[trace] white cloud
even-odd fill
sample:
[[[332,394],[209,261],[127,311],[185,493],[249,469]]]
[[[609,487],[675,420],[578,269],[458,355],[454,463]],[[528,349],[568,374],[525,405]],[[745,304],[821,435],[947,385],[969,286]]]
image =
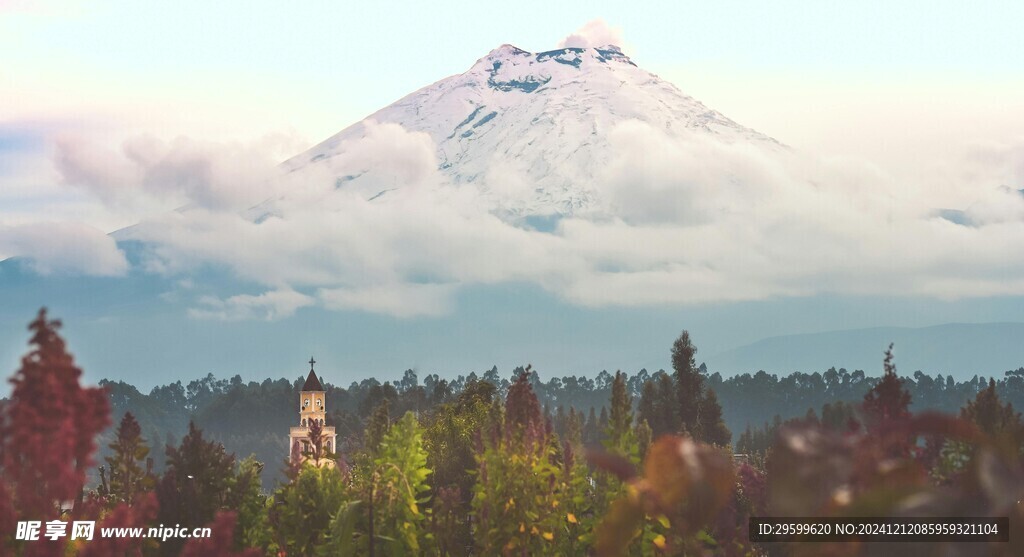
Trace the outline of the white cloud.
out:
[[[292,153],[302,143],[296,138],[282,134],[272,134],[249,144],[200,142],[182,136],[168,142],[149,136],[137,136],[126,140],[118,151],[103,148],[78,136],[66,135],[56,140],[56,161],[63,180],[70,185],[84,188],[106,201],[129,204],[147,196],[182,204],[189,204],[218,209],[239,209],[265,199],[270,192],[279,170],[276,164],[288,153]]]
[[[578,30],[561,40],[557,48],[588,48],[612,45],[624,47],[621,29],[610,25],[600,18],[587,23]]]
[[[610,130],[611,158],[593,186],[602,198],[590,211],[562,219],[552,234],[525,229],[499,217],[524,186],[514,165],[496,165],[479,188],[448,184],[438,170],[433,145],[426,135],[367,121],[363,138],[346,143],[336,157],[269,180],[259,190],[268,200],[251,211],[237,211],[234,203],[197,203],[187,209],[158,214],[123,233],[146,244],[145,269],[180,279],[208,263],[228,268],[241,282],[266,286],[265,294],[200,299],[190,314],[198,319],[282,319],[311,304],[339,311],[363,311],[407,318],[443,315],[453,310],[458,290],[469,285],[529,282],[573,303],[588,306],[650,306],[699,304],[835,293],[847,295],[921,295],[942,298],[1024,294],[1024,262],[1006,256],[1024,251],[1024,200],[1015,191],[996,187],[991,181],[1019,169],[1019,150],[993,145],[962,163],[967,185],[901,182],[862,160],[814,158],[790,151],[726,142],[701,132],[670,137],[642,122],[627,121]],[[211,199],[248,189],[246,167],[265,168],[275,161],[224,157],[224,166],[200,189]],[[167,161],[193,160],[165,148],[136,147],[131,157],[150,173]],[[966,206],[975,225],[959,226],[933,216],[935,208]],[[125,188],[149,195],[150,185],[134,176]],[[174,296],[187,299],[203,287],[175,289]],[[86,177],[89,165],[75,166]],[[176,170],[190,165],[166,163]],[[214,146],[202,152],[225,152]]]
[[[212,319],[226,321],[257,319],[269,321],[292,316],[300,308],[314,305],[314,300],[310,297],[295,291],[286,289],[265,292],[258,295],[235,295],[223,300],[214,297],[206,296],[200,298],[199,302],[202,307],[189,309],[189,316],[201,319]]]
[[[43,275],[68,273],[95,276],[121,276],[128,270],[128,263],[123,252],[117,246],[114,240],[99,230],[83,224],[71,222],[50,222],[25,224],[14,226],[0,226],[0,258],[16,256],[24,257],[36,272]]]

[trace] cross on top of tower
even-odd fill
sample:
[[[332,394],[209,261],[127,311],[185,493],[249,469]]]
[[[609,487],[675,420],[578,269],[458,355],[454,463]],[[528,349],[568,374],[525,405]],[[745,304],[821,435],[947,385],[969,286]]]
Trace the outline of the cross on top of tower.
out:
[[[325,391],[313,368],[316,361],[312,356],[308,362],[310,365],[310,369],[308,373],[307,378],[302,388],[303,392],[312,391]]]

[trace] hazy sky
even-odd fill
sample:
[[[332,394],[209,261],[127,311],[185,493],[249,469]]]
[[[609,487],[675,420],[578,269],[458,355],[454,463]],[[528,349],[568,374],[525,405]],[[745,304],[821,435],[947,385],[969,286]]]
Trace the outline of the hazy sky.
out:
[[[0,52],[6,53],[0,97],[0,256],[28,256],[37,272],[124,276],[130,268],[124,253],[106,233],[135,224],[135,237],[157,247],[146,271],[186,277],[203,264],[228,265],[239,279],[260,283],[266,290],[219,298],[193,296],[192,315],[228,319],[289,315],[313,304],[406,316],[447,314],[459,286],[526,280],[582,305],[726,302],[832,292],[859,295],[885,293],[942,297],[1017,295],[1024,293],[1020,261],[1006,257],[1024,243],[1024,172],[1024,47],[1018,31],[1024,8],[1009,3],[964,9],[953,3],[803,2],[640,3],[364,3],[354,4],[205,3],[5,3],[0,14]],[[438,185],[442,189],[370,205],[332,187],[334,177],[309,177],[301,186],[273,178],[277,163],[420,87],[461,71],[504,42],[537,52],[568,44],[618,44],[639,64],[728,116],[796,148],[794,158],[779,158],[706,138],[671,139],[637,122],[623,122],[607,134],[615,149],[597,186],[621,206],[610,220],[574,214],[553,234],[529,233],[503,222],[441,183],[431,139],[393,125],[374,127],[350,153],[375,169],[362,179]],[[280,221],[266,227],[240,218],[237,211],[276,198]],[[933,215],[941,208],[964,209],[973,226],[956,226]]]
[[[504,42],[535,51],[549,49],[586,22],[600,18],[621,35],[624,49],[635,61],[735,120],[805,151],[866,158],[897,174],[923,174],[974,141],[1016,141],[1024,127],[1024,44],[1020,31],[1024,5],[1019,2],[817,2],[515,2],[234,2],[37,2],[0,0],[0,223],[11,225],[47,220],[76,220],[110,231],[146,216],[146,207],[110,208],[62,185],[52,163],[52,141],[66,133],[113,145],[142,132],[165,140],[181,135],[204,141],[251,141],[273,134],[288,134],[281,155],[320,140],[417,88],[468,68],[476,59]]]
[[[347,319],[361,311],[397,330],[434,330],[437,323],[484,330],[471,312],[488,312],[459,300],[477,288],[520,283],[564,304],[556,313],[610,308],[695,308],[719,319],[719,345],[754,314],[746,339],[833,327],[847,305],[821,318],[816,296],[837,295],[853,309],[867,296],[880,308],[889,295],[922,307],[962,304],[910,323],[1007,320],[986,309],[1024,300],[1024,199],[1013,190],[1024,188],[1024,2],[875,1],[555,2],[172,2],[64,2],[0,0],[0,257],[28,255],[43,288],[71,289],[78,274],[109,281],[104,292],[117,301],[139,277],[108,233],[141,222],[134,232],[154,249],[143,270],[162,280],[145,302],[170,307],[179,318],[217,330],[224,321],[236,321],[240,330],[320,308]],[[322,181],[279,202],[283,217],[265,227],[238,217],[238,206],[263,189],[276,164],[415,90],[466,69],[504,42],[532,51],[552,50],[574,34],[619,44],[634,62],[734,120],[795,148],[793,160],[767,159],[740,146],[666,138],[634,121],[610,133],[617,159],[601,187],[625,189],[633,205],[625,220],[570,218],[551,234],[519,229],[456,198],[413,193],[390,204],[351,198]],[[422,136],[394,126],[378,126],[359,147],[369,153],[400,153],[423,184],[437,180],[435,154]],[[118,324],[132,305],[106,307],[105,297],[88,292],[64,305],[92,305],[95,323]],[[744,302],[768,304],[795,299],[790,323],[783,328],[762,307],[729,313]],[[651,219],[667,207],[693,207],[693,198],[706,205],[706,221]],[[961,207],[974,225],[958,226],[934,216],[934,208]],[[22,290],[0,290],[0,327],[27,319],[1,311]],[[852,326],[904,324],[868,310]],[[210,263],[221,265],[223,283],[193,276]],[[194,161],[212,166],[208,183],[191,182]],[[399,355],[412,362],[431,345],[421,331],[420,344]],[[654,208],[632,194],[647,186]],[[578,322],[617,314],[593,310]],[[372,171],[394,172],[393,158]],[[735,190],[715,186],[739,178]],[[176,321],[165,330],[191,332]],[[196,211],[173,212],[186,202]],[[609,325],[608,339],[622,334]]]

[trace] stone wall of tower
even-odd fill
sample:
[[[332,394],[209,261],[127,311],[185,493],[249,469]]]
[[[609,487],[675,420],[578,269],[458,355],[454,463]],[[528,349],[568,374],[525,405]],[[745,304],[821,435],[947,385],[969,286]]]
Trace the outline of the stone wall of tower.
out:
[[[326,407],[325,392],[321,391],[302,391],[300,398],[300,426],[307,427],[312,424],[312,420],[320,421],[321,425],[325,425],[326,413]]]

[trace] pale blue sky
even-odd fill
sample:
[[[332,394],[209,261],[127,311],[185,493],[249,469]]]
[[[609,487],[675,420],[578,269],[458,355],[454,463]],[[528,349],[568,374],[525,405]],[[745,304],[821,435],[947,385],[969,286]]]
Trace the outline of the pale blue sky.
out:
[[[467,57],[508,41],[532,50],[547,48],[586,21],[599,17],[625,30],[628,41],[648,64],[659,66],[715,59],[753,67],[809,70],[815,72],[856,71],[870,74],[948,72],[1017,76],[1024,61],[1019,25],[1024,18],[1024,6],[1017,2],[997,1],[973,3],[933,1],[812,2],[779,0],[772,2],[727,1],[709,2],[396,2],[305,2],[288,5],[264,1],[218,3],[186,1],[164,4],[127,2],[51,3],[32,9],[7,8],[3,24],[4,45],[29,64],[76,65],[136,77],[182,76],[196,72],[252,73],[334,80],[324,70],[351,78],[353,73],[378,70],[414,53],[421,65],[399,68],[408,79],[461,70]]]
[[[282,114],[293,114],[294,127],[304,134],[330,133],[338,124],[317,126],[307,112],[315,108],[321,119],[345,123],[423,85],[462,70],[492,48],[509,41],[531,51],[553,48],[557,41],[589,20],[600,18],[622,30],[629,53],[645,67],[659,74],[694,77],[693,68],[704,68],[708,79],[721,80],[726,73],[754,84],[768,74],[802,77],[808,87],[823,83],[906,86],[910,82],[1020,84],[1024,50],[1019,25],[1024,19],[1024,4],[1017,2],[852,2],[779,0],[772,2],[727,1],[705,2],[301,2],[92,2],[42,3],[0,2],[0,51],[7,53],[2,87],[15,101],[0,110],[4,119],[17,118],[19,107],[39,118],[40,102],[17,96],[36,90],[55,108],[70,108],[102,97],[149,102],[179,99],[200,101],[194,110],[215,110],[218,104],[263,105],[271,122],[286,121]],[[307,106],[307,101],[333,100],[333,106]],[[711,94],[720,87],[702,86]]]
[[[623,46],[636,62],[740,123],[766,133],[791,146],[820,155],[864,158],[899,176],[918,180],[975,142],[1018,142],[1024,123],[1024,47],[1018,23],[1024,20],[1024,4],[1017,2],[834,2],[830,1],[602,2],[262,2],[36,2],[0,0],[0,219],[13,224],[50,219],[76,219],[108,231],[125,226],[151,213],[99,205],[59,184],[48,147],[59,133],[76,133],[93,142],[115,145],[138,133],[169,139],[182,134],[202,141],[253,140],[278,131],[293,135],[298,149],[321,140],[400,97],[444,77],[465,71],[475,60],[504,42],[534,51],[554,48],[560,39],[600,17],[624,36]],[[25,145],[34,147],[37,157],[27,155]]]
[[[978,142],[1015,165],[1005,176],[1024,176],[1024,71],[1024,2],[868,1],[546,2],[164,2],[41,2],[0,0],[0,233],[25,224],[18,242],[57,245],[46,222],[57,221],[92,226],[98,236],[174,209],[173,202],[110,203],[64,184],[54,165],[54,140],[72,133],[91,143],[113,146],[142,133],[166,140],[183,134],[197,141],[252,140],[281,131],[294,137],[294,154],[416,89],[466,69],[493,48],[508,42],[532,51],[552,49],[564,37],[598,17],[622,34],[624,50],[639,64],[740,123],[813,155],[867,159],[898,179],[930,184],[935,176],[993,187],[1008,182],[973,180],[966,169],[992,165],[984,158],[943,167]],[[842,299],[837,306],[816,298],[695,309],[680,316],[669,310],[653,321],[648,313],[581,310],[559,299],[553,311],[565,313],[552,329],[577,330],[561,323],[585,323],[577,332],[605,352],[583,363],[575,352],[587,343],[545,333],[542,339],[493,336],[472,344],[479,353],[446,361],[430,336],[448,332],[432,321],[384,321],[361,339],[369,349],[324,337],[262,345],[279,366],[328,344],[341,366],[373,373],[417,364],[448,371],[521,363],[508,351],[536,349],[534,363],[571,371],[666,365],[666,346],[681,325],[693,328],[708,353],[773,334],[889,324],[918,326],[951,321],[1013,320],[1022,298],[955,301]],[[84,355],[98,376],[128,376],[140,353],[155,354],[165,367],[207,365],[214,348],[197,350],[197,341],[183,310],[192,298],[168,309],[158,296],[179,283],[147,276],[132,289],[113,279],[91,290],[93,282],[21,275],[7,293],[21,309],[0,316],[6,346],[0,342],[0,360],[13,362],[22,349],[24,323],[41,302],[82,329],[72,331],[82,346],[100,346]],[[130,327],[150,340],[181,333],[180,344],[162,343],[162,352],[103,345],[101,338],[122,340],[101,327],[139,316],[157,319]],[[486,317],[502,316],[503,305],[472,300],[447,319],[466,330],[464,338],[487,337]],[[365,332],[356,316],[316,310],[278,328],[298,336],[296,322],[321,335],[346,327]],[[1010,235],[991,231],[993,253],[1019,253],[1020,223],[1008,217],[994,227],[1016,227]],[[244,322],[235,348],[278,336],[261,322]],[[489,292],[526,324],[533,307],[501,292]],[[965,242],[948,248],[970,254],[986,244]],[[528,337],[534,330],[514,320],[502,325]],[[391,340],[410,332],[409,345],[394,351]],[[882,233],[865,222],[864,241]],[[385,346],[395,361],[379,362],[380,346]],[[532,295],[537,307],[551,305],[547,296]],[[500,344],[506,352],[498,362],[491,352]],[[201,323],[210,330],[229,331],[219,323]],[[226,363],[218,371],[228,375],[236,369]],[[623,328],[647,342],[626,338]],[[1002,292],[1018,291],[1010,281]]]

